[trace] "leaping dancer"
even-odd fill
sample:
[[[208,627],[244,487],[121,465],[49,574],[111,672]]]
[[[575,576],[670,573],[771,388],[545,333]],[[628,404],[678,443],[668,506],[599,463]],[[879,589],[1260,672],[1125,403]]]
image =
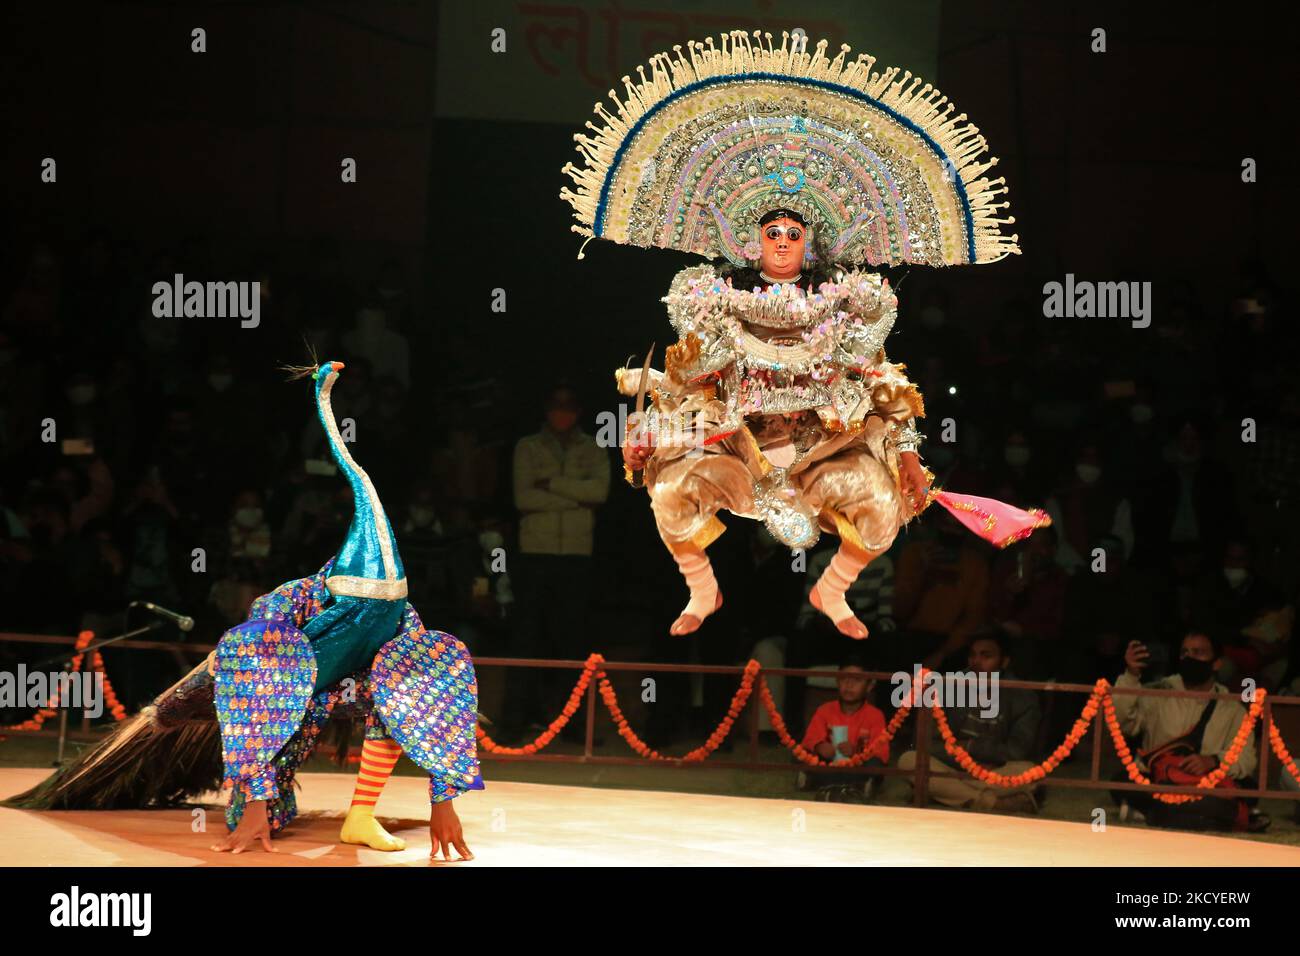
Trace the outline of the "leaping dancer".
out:
[[[669,629],[674,636],[693,633],[723,602],[705,549],[722,531],[719,510],[763,521],[771,534],[791,548],[810,548],[824,530],[840,537],[839,549],[809,597],[843,634],[861,640],[868,632],[846,603],[845,593],[867,564],[890,547],[900,528],[936,500],[973,531],[1003,547],[1049,522],[1045,513],[936,489],[918,454],[924,400],[901,364],[889,361],[884,345],[897,317],[897,298],[886,279],[862,267],[908,263],[937,266],[994,262],[1019,252],[1016,235],[1004,235],[1005,180],[987,178],[986,140],[936,89],[894,68],[877,73],[865,54],[846,64],[847,45],[829,61],[824,40],[809,54],[806,39],[734,32],[653,57],[621,99],[611,90],[614,112],[595,106],[601,123],[575,136],[584,165],[563,167],[577,187],[560,192],[575,210],[574,232],[623,244],[674,249],[727,262],[689,266],[677,274],[664,301],[678,339],[668,350],[663,371],[623,367],[615,373],[621,393],[639,397],[623,452],[627,481],[648,490],[658,530],[688,586],[690,599]]]

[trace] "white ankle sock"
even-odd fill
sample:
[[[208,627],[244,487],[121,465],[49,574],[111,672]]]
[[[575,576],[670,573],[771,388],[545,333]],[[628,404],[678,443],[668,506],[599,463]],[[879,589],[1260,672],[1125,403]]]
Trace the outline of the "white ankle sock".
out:
[[[845,598],[846,593],[868,562],[851,555],[841,547],[834,556],[816,584],[824,613],[836,624],[854,615]]]
[[[718,589],[708,557],[701,551],[673,552],[674,558],[690,590],[690,600],[681,613],[692,615],[701,621],[715,610]]]

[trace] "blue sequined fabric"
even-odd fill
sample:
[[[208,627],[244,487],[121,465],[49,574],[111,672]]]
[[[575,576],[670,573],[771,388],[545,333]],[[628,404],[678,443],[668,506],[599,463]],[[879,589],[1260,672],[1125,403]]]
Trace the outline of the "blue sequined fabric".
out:
[[[324,582],[332,567],[333,560],[313,576],[288,582],[253,602],[248,622],[226,633],[233,636],[225,652],[219,651],[217,706],[225,749],[228,731],[232,748],[226,751],[226,779],[233,788],[225,819],[229,828],[235,829],[249,800],[265,799],[272,831],[280,831],[297,815],[294,776],[313,751],[336,705],[352,699],[366,712],[366,739],[394,738],[412,760],[430,773],[430,798],[436,803],[483,786],[476,753],[477,692],[472,662],[465,645],[452,635],[425,629],[413,607],[406,602],[396,637],[386,643],[371,665],[313,694],[309,678],[314,672],[301,666],[313,650],[302,634],[286,642],[295,652],[285,653],[285,633],[298,632],[332,600]],[[252,662],[256,661],[258,680],[253,680]],[[261,639],[278,632],[279,641]]]
[[[247,681],[242,688],[231,675],[240,668],[238,651],[233,651],[233,671],[222,666],[220,643],[214,700],[222,733],[225,779],[232,792],[225,816],[232,830],[242,816],[244,805],[250,799],[267,799],[273,828],[278,829],[297,813],[292,783],[297,766],[308,756],[316,735],[328,719],[328,710],[322,710],[321,701],[329,695],[318,694],[313,699],[310,686],[305,696],[300,692],[308,674],[297,669],[298,693],[291,695],[299,711],[296,721],[281,719],[271,738],[282,745],[273,750],[264,733],[260,748],[248,749],[248,711],[243,705],[249,702]],[[329,596],[324,580],[332,568],[332,560],[313,576],[284,582],[273,591],[254,600],[245,623],[232,631],[274,625],[297,629],[318,612]],[[274,669],[278,661],[273,655],[264,661]],[[248,664],[246,635],[244,665]],[[241,767],[246,769],[246,779],[241,779]],[[223,702],[222,683],[228,691]],[[294,754],[306,744],[305,752]],[[227,650],[234,650],[238,639]]]
[[[316,663],[307,638],[288,621],[278,620],[249,621],[227,631],[217,646],[214,701],[221,732],[224,767],[224,786],[237,789],[249,800],[272,800],[280,793],[271,762],[300,727],[316,678]]]
[[[273,591],[254,600],[248,614],[248,620],[288,620],[301,629],[309,619],[317,614],[330,595],[324,583],[326,578],[331,572],[335,561],[331,558],[316,575],[285,582]]]
[[[432,802],[440,802],[472,789],[483,789],[476,748],[477,692],[475,673],[468,650],[461,641],[446,632],[425,630],[415,609],[407,603],[399,635],[384,645],[375,659],[370,673],[375,711],[408,757],[431,774],[430,794]]]
[[[268,802],[267,811],[272,831],[282,830],[297,814],[297,808],[294,781],[298,769],[310,757],[318,742],[319,735],[326,725],[335,707],[351,694],[355,694],[357,701],[369,705],[369,681],[365,671],[351,675],[351,684],[345,681],[317,694],[308,704],[300,728],[275,757],[273,767],[278,794]],[[242,816],[247,799],[242,791],[235,789],[226,811],[226,821],[229,828],[234,830]]]

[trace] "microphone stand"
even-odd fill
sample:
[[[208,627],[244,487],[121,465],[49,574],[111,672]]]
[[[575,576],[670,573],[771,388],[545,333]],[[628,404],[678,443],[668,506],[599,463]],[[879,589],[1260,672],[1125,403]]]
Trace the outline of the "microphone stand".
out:
[[[152,623],[146,626],[94,642],[79,650],[74,650],[71,655],[64,652],[30,665],[33,670],[39,670],[56,664],[65,667],[70,667],[72,656],[85,655],[121,641],[162,629],[159,623]],[[62,705],[59,709],[60,714],[56,761],[52,765],[56,767],[62,766],[66,744],[68,721],[68,708]]]

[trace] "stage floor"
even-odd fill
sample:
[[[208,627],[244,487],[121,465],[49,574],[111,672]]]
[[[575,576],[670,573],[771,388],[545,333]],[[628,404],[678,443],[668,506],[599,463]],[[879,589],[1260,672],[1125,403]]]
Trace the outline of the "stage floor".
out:
[[[484,791],[467,794],[456,803],[474,859],[468,866],[653,866],[836,865],[863,866],[1062,865],[1103,866],[1300,866],[1300,848],[1222,837],[1118,826],[1096,833],[1089,825],[1005,815],[703,795],[497,782]],[[216,854],[207,848],[225,830],[221,812],[214,806],[197,818],[190,810],[87,812],[31,812],[0,808],[0,866],[427,866],[429,853],[427,783],[422,777],[392,777],[379,806],[384,824],[407,840],[408,849],[391,854],[336,843],[342,812],[350,800],[353,778],[345,774],[302,774],[299,801],[303,814],[276,843],[279,853]],[[34,786],[49,772],[41,769],[0,769],[0,797]],[[201,817],[208,832],[194,830]]]

